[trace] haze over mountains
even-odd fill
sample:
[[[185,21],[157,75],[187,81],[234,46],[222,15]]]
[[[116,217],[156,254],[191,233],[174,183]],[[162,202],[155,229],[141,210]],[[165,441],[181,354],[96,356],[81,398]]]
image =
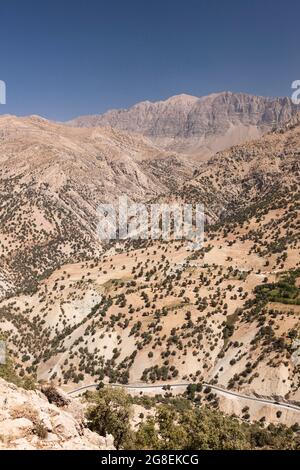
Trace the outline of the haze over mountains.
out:
[[[259,137],[267,131],[288,121],[297,111],[298,107],[292,103],[289,98],[269,98],[240,93],[223,92],[202,97],[198,97],[182,94],[163,101],[154,102],[146,101],[139,103],[127,109],[111,110],[101,115],[79,117],[69,122],[70,125],[81,127],[110,126],[128,132],[139,133],[149,138],[156,144],[165,149],[193,155],[200,159],[204,159],[216,152],[237,144]]]

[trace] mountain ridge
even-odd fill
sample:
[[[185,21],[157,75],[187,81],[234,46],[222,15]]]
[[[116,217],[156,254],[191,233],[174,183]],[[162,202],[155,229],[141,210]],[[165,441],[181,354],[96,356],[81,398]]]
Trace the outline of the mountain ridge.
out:
[[[28,253],[34,252],[33,265],[48,267],[43,276],[33,268],[37,281],[35,286],[3,300],[0,305],[1,329],[6,332],[11,352],[22,351],[23,358],[18,364],[21,371],[36,375],[43,380],[52,380],[67,389],[101,380],[124,383],[141,381],[153,383],[163,380],[168,384],[175,380],[202,381],[249,394],[258,393],[262,396],[281,396],[299,403],[299,376],[292,357],[292,340],[298,327],[299,309],[298,291],[299,281],[299,177],[300,126],[297,115],[277,131],[270,132],[257,141],[232,147],[213,157],[190,176],[176,172],[178,165],[169,166],[167,154],[163,151],[157,158],[157,149],[147,145],[143,139],[110,128],[80,129],[39,122],[31,139],[25,126],[28,141],[18,140],[15,127],[7,129],[2,154],[11,159],[13,148],[22,144],[15,156],[23,165],[23,155],[31,157],[42,169],[51,157],[64,167],[72,156],[68,171],[74,170],[73,165],[78,161],[80,165],[93,165],[77,173],[70,186],[48,200],[42,188],[33,185],[32,179],[24,181],[30,186],[20,188],[14,161],[10,180],[5,176],[1,189],[3,198],[2,226],[5,230],[3,239],[5,267],[25,266],[23,274],[28,275]],[[91,216],[84,205],[92,199],[84,180],[101,175],[92,154],[91,138],[100,145],[102,160],[115,163],[113,181],[121,182],[125,168],[119,165],[119,160],[123,161],[125,148],[132,152],[133,144],[139,149],[136,162],[145,175],[157,177],[156,191],[149,191],[149,196],[156,202],[204,202],[212,222],[207,228],[203,248],[190,253],[183,240],[141,240],[118,243],[98,252],[90,237],[80,252],[79,247],[87,232],[83,230],[84,220],[92,231]],[[35,219],[27,211],[28,205],[35,206],[51,208],[50,216],[45,210],[47,222],[57,229],[54,240],[46,240],[44,232],[29,231]],[[61,203],[82,216],[82,223],[64,214],[59,224],[58,215]],[[139,187],[132,175],[130,166],[130,187],[127,179],[124,188],[133,198],[139,196]],[[55,143],[65,153],[50,153],[47,140],[56,128]],[[291,297],[285,298],[280,289],[281,282],[288,283]],[[12,243],[28,244],[26,256]],[[66,246],[73,246],[73,258],[63,256]],[[169,185],[164,178],[173,171],[173,185]],[[78,153],[77,157],[65,151],[69,144]],[[46,254],[40,251],[45,244],[51,248]],[[46,146],[35,148],[40,137]],[[117,196],[116,186],[106,196]],[[103,140],[109,139],[109,148],[103,147]],[[93,194],[99,198],[103,195],[103,189]],[[9,180],[9,195],[3,189]],[[38,238],[33,246],[31,239],[34,235]],[[29,174],[38,176],[37,168]],[[61,246],[57,248],[54,243],[57,238]]]
[[[68,125],[80,127],[94,127],[99,125],[110,126],[129,132],[139,133],[149,138],[156,144],[165,149],[187,154],[203,160],[217,152],[234,145],[258,138],[264,133],[287,122],[299,109],[288,97],[276,98],[257,96],[245,93],[221,92],[199,97],[182,93],[157,102],[143,101],[125,109],[111,109],[100,115],[82,116],[67,122]]]

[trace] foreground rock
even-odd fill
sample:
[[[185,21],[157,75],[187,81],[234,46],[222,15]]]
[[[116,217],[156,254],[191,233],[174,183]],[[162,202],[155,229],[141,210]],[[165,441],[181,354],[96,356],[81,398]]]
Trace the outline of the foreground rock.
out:
[[[114,449],[112,436],[102,437],[86,428],[82,404],[76,400],[69,400],[69,403],[62,408],[50,403],[42,392],[36,391],[26,391],[0,379],[0,450],[10,449],[27,450],[41,449],[90,450],[110,450]]]

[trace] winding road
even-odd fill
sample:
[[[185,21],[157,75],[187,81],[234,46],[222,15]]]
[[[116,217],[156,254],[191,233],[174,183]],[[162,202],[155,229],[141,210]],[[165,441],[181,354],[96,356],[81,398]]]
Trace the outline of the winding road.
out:
[[[213,390],[222,394],[226,396],[231,396],[237,398],[241,400],[248,400],[253,401],[258,403],[271,405],[276,407],[290,410],[294,410],[300,413],[300,407],[291,403],[281,402],[266,398],[255,397],[255,396],[244,395],[237,392],[228,390],[216,385],[212,385],[208,383],[203,383],[203,386],[209,387]],[[183,387],[187,387],[190,383],[186,381],[185,383],[152,385],[150,384],[106,384],[109,386],[114,387],[118,387],[130,390],[142,391],[146,391],[150,389],[159,391],[163,391],[163,387],[170,385],[171,389]],[[97,384],[92,384],[77,388],[67,393],[71,395],[91,389],[96,389]]]

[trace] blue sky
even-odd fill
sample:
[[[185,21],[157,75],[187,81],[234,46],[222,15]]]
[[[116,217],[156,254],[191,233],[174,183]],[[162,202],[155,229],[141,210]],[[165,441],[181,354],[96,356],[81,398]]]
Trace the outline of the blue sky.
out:
[[[139,101],[164,99],[174,94],[187,93],[199,96],[222,90],[240,91],[269,96],[291,95],[291,82],[300,78],[300,66],[299,41],[300,2],[295,0],[138,0],[0,0],[0,80],[5,80],[7,85],[7,104],[0,107],[0,113],[27,114],[39,114],[52,119],[65,120],[77,115],[104,112],[107,108],[127,107]]]

